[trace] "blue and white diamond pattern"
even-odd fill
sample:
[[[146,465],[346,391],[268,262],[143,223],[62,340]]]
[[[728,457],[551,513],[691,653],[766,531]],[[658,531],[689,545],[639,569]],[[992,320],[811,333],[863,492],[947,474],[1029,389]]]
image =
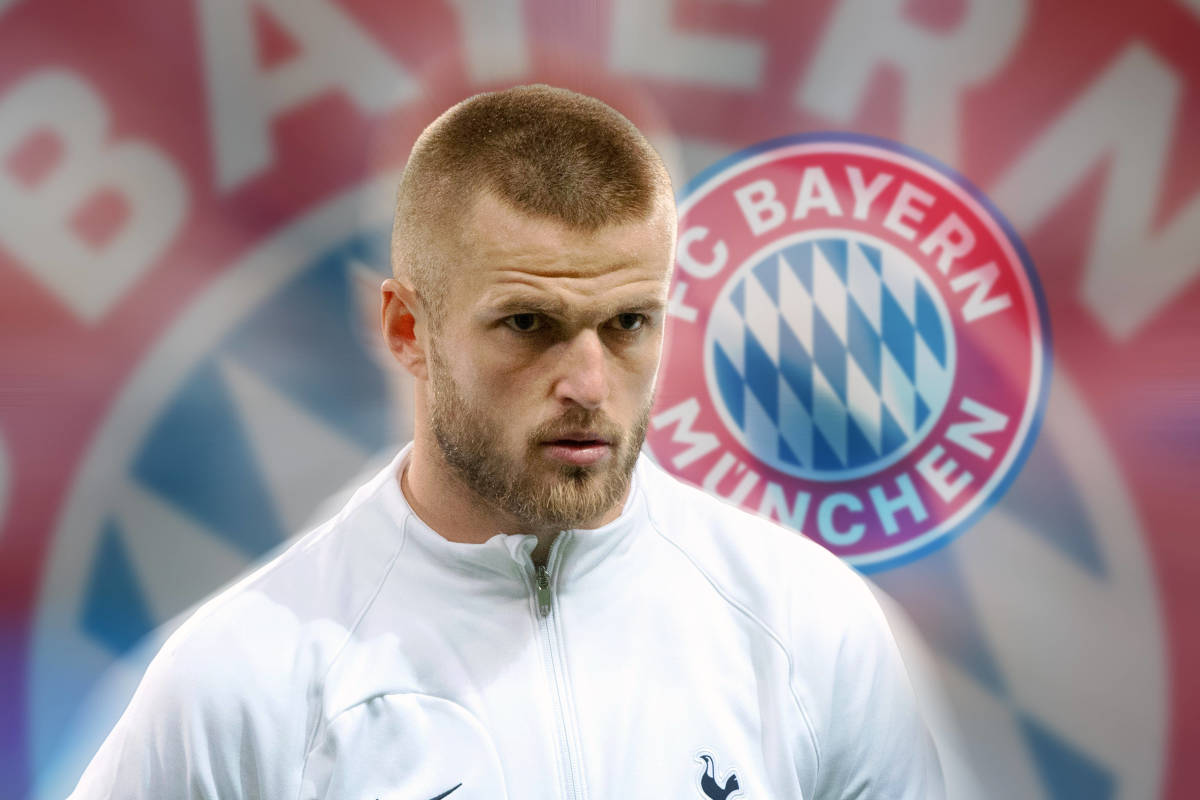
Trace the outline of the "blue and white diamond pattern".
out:
[[[791,474],[820,479],[843,479],[883,468],[913,447],[936,420],[947,400],[954,372],[954,341],[948,313],[916,263],[902,252],[867,237],[843,236],[796,240],[743,267],[728,284],[713,309],[708,328],[708,370],[715,397],[734,433],[757,457]]]

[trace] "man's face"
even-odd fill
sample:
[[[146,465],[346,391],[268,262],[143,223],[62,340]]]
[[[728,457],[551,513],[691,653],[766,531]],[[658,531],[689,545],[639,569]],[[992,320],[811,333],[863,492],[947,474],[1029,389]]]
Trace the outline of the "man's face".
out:
[[[531,526],[561,528],[595,526],[616,517],[645,434],[660,353],[674,232],[670,206],[637,223],[614,225],[589,234],[570,230],[554,222],[529,217],[484,193],[466,218],[459,252],[450,255],[443,320],[431,327],[429,354],[429,425],[447,465],[485,502]]]

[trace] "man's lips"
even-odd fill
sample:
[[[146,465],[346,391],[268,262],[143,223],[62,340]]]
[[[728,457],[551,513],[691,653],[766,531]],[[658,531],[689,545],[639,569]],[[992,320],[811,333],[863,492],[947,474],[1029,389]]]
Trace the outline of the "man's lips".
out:
[[[611,449],[611,442],[604,438],[587,434],[572,434],[543,441],[542,446],[550,458],[576,466],[586,466],[597,463],[608,455]]]

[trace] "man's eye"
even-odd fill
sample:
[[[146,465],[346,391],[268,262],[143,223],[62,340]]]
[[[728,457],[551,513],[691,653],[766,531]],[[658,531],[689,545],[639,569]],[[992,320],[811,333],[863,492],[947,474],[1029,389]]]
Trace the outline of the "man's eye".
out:
[[[632,332],[641,328],[645,321],[644,314],[630,312],[619,314],[614,320],[617,328],[622,331],[627,332]]]
[[[542,320],[539,315],[532,313],[522,313],[507,317],[504,321],[506,325],[515,331],[525,333],[531,332],[537,330],[542,327]]]

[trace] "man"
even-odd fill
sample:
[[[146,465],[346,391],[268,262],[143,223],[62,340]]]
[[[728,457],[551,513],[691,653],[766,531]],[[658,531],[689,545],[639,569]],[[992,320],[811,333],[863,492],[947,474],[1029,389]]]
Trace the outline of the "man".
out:
[[[399,190],[393,238],[393,278],[383,284],[382,325],[389,349],[415,379],[415,439],[332,520],[208,604],[170,638],[72,796],[79,798],[715,798],[938,798],[942,792],[937,761],[885,621],[863,580],[816,544],[676,482],[639,453],[652,403],[673,254],[675,215],[669,180],[659,157],[630,122],[597,100],[546,87],[524,87],[465,100],[435,120],[415,144]]]

